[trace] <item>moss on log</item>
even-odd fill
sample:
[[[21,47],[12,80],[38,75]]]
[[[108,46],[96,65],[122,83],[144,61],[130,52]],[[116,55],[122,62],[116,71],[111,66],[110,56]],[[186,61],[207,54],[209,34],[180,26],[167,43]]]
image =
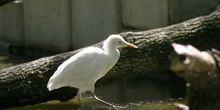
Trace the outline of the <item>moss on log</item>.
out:
[[[199,17],[177,24],[162,28],[151,30],[139,32],[125,32],[121,34],[126,40],[135,44],[140,48],[138,49],[133,49],[125,48],[120,50],[121,52],[120,60],[118,62],[110,72],[103,78],[97,83],[101,84],[108,83],[114,80],[119,80],[123,77],[136,77],[138,76],[156,73],[161,73],[169,71],[169,63],[168,56],[172,51],[171,43],[175,42],[185,44],[191,44],[201,49],[208,49],[212,47],[219,49],[220,36],[220,10],[219,8],[208,15]],[[69,100],[75,96],[77,90],[72,88],[68,88],[68,87],[49,92],[46,87],[47,82],[50,77],[59,65],[64,61],[82,49],[77,50],[52,56],[41,58],[37,60],[7,68],[0,71],[0,101],[1,105],[0,108],[5,108],[26,105],[31,104],[35,104],[55,99],[63,101]],[[100,46],[101,42],[94,45],[95,46]]]

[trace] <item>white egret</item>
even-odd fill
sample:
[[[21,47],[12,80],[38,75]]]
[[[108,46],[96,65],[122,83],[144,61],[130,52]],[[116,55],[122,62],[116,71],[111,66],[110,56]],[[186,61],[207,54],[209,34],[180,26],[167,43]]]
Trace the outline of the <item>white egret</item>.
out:
[[[73,56],[60,65],[53,75],[49,80],[47,87],[49,91],[60,88],[61,87],[68,86],[76,88],[80,89],[79,90],[77,94],[79,103],[81,104],[81,93],[85,92],[86,91],[91,91],[92,94],[95,99],[105,104],[110,106],[115,107],[115,106],[97,97],[94,92],[95,88],[94,86],[96,81],[102,77],[115,65],[119,58],[120,54],[119,50],[116,48],[120,47],[124,47],[129,46],[127,47],[139,48],[133,44],[127,42],[119,35],[110,35],[103,43],[103,48],[91,47],[86,48]]]

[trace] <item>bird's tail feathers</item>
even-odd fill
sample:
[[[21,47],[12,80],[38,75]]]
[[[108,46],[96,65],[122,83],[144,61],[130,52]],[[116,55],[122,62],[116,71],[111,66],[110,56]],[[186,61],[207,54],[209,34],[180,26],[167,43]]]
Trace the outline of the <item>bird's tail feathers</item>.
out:
[[[51,91],[54,89],[53,84],[53,83],[49,81],[47,85],[48,90]]]
[[[55,89],[57,89],[61,87],[63,87],[60,83],[55,80],[49,80],[47,86],[48,90],[51,91]]]

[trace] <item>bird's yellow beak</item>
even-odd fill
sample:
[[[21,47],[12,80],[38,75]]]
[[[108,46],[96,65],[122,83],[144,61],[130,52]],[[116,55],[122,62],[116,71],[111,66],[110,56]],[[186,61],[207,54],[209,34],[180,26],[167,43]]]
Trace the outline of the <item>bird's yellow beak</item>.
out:
[[[127,42],[125,42],[125,45],[129,47],[135,48],[139,48],[135,45]]]

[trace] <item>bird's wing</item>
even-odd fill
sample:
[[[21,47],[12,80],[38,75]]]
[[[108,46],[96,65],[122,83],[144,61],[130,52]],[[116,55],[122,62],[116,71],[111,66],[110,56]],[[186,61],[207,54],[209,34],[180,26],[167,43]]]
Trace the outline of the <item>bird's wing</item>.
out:
[[[50,90],[59,88],[65,86],[70,86],[78,88],[84,86],[84,87],[91,85],[91,84],[88,85],[88,81],[90,83],[95,83],[97,76],[99,73],[104,71],[105,63],[103,63],[102,64],[104,51],[102,49],[96,48],[88,48],[80,52],[73,56],[58,67],[58,68],[54,74],[50,79],[48,83],[48,89]]]

